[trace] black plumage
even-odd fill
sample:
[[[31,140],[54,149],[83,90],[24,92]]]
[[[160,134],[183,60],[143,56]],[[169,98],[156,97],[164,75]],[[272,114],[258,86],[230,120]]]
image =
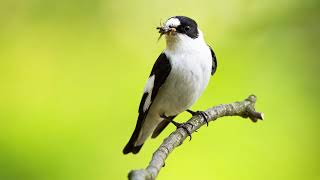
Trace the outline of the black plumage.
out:
[[[145,119],[148,113],[149,109],[157,94],[160,88],[164,83],[168,76],[171,70],[171,66],[170,62],[165,54],[166,53],[161,53],[159,57],[157,59],[153,67],[149,77],[153,76],[154,74],[154,85],[151,94],[151,102],[148,108],[144,111],[143,108],[146,102],[146,100],[149,94],[146,91],[143,95],[139,106],[139,111],[138,109],[139,114],[136,126],[132,135],[129,141],[123,150],[123,154],[127,154],[131,152],[135,154],[139,152],[143,144],[138,146],[135,146],[135,142],[137,141]]]
[[[217,67],[217,59],[215,54],[212,48],[209,46],[211,52],[212,60],[212,66],[211,75],[213,76],[216,71]]]

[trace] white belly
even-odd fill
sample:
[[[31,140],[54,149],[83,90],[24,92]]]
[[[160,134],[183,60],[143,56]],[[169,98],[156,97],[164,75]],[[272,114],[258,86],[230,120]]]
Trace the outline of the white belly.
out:
[[[159,90],[158,94],[154,101],[152,109],[153,113],[162,115],[171,116],[176,115],[186,110],[192,106],[200,96],[207,85],[211,74],[212,58],[208,48],[208,52],[195,53],[176,56],[173,55],[169,57],[172,67],[171,71],[164,84]]]

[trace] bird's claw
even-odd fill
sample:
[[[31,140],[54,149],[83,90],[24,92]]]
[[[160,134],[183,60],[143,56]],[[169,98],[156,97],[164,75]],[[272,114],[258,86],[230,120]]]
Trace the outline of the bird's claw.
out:
[[[187,110],[187,112],[191,113],[193,117],[194,116],[199,115],[203,118],[207,125],[208,126],[209,125],[208,118],[208,114],[204,111],[195,111]]]
[[[206,112],[202,111],[197,111],[197,113],[201,115],[206,123],[207,124],[207,128],[209,124],[208,119],[208,114]]]
[[[192,138],[191,133],[188,129],[188,127],[186,126],[190,125],[191,126],[191,130],[194,126],[193,124],[189,122],[183,123],[179,123],[172,121],[172,123],[176,126],[177,130],[179,128],[183,128],[186,132],[190,138],[189,140],[190,142]]]

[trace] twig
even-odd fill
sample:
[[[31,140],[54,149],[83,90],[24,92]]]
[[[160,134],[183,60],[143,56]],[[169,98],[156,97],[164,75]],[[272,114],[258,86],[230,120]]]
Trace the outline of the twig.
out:
[[[177,147],[181,145],[188,135],[183,128],[178,128],[167,137],[160,146],[153,154],[153,156],[149,164],[146,169],[132,170],[127,177],[131,180],[152,180],[156,178],[159,172],[164,165],[165,161],[169,154],[171,152]],[[239,102],[235,102],[230,104],[224,104],[213,107],[205,111],[208,116],[208,121],[213,121],[220,117],[227,116],[239,116],[245,118],[250,118],[253,122],[257,122],[258,119],[263,120],[263,114],[255,111],[255,107],[256,98],[254,95],[250,95],[248,98],[243,101]],[[206,123],[204,119],[199,116],[193,116],[190,120],[186,121],[194,126],[188,125],[187,128],[191,134],[194,132]]]

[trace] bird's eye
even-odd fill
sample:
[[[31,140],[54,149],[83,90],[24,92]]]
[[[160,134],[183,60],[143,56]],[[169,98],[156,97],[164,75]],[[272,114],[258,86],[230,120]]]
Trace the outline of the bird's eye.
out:
[[[184,29],[185,31],[189,31],[190,30],[190,26],[185,26]]]

